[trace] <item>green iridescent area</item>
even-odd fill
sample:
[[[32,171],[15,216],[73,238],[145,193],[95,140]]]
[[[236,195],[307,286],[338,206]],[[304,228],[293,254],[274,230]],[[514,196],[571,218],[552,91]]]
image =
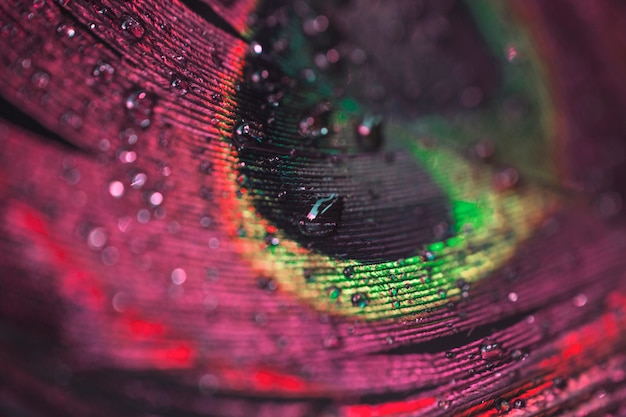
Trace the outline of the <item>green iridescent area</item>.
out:
[[[242,254],[258,273],[275,278],[282,290],[291,292],[319,310],[371,320],[417,316],[429,310],[469,296],[466,285],[479,282],[511,260],[519,244],[530,238],[537,227],[549,213],[558,207],[558,198],[547,186],[557,181],[553,158],[554,148],[552,108],[544,75],[529,38],[502,2],[479,0],[467,3],[501,70],[502,82],[497,96],[487,105],[448,117],[444,115],[426,115],[410,121],[391,121],[385,125],[385,135],[393,146],[410,153],[445,193],[450,203],[452,237],[430,243],[415,250],[419,255],[387,262],[371,263],[335,259],[309,250],[276,231],[277,244],[268,244],[265,239],[270,224],[255,212],[251,195],[243,193],[237,202],[243,230],[239,239]],[[334,101],[332,123],[339,138],[353,134],[353,121],[367,112],[367,106],[354,99],[347,97]],[[468,146],[487,138],[498,144],[495,164],[466,157]],[[313,66],[308,53],[295,53],[285,58],[281,64],[284,71],[290,75]],[[519,187],[494,187],[499,170],[512,165],[524,181]],[[312,86],[311,102],[331,96],[333,83],[321,72]],[[293,51],[307,51],[307,42],[297,22],[287,30]],[[525,113],[511,115],[510,100],[522,100],[526,106]]]

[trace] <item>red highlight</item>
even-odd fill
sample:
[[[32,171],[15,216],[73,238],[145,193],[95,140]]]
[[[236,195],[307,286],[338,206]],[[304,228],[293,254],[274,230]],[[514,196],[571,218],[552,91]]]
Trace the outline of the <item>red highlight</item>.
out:
[[[379,417],[392,415],[402,413],[416,412],[427,407],[432,406],[435,402],[435,398],[423,398],[421,399],[413,400],[402,402],[391,402],[378,405],[356,405],[348,407],[345,410],[346,417]]]
[[[130,318],[128,321],[128,325],[131,332],[134,336],[139,337],[152,338],[161,336],[164,334],[165,330],[163,325],[159,323],[155,323],[146,321],[141,319],[134,319]]]
[[[258,370],[253,376],[255,387],[261,390],[272,390],[297,391],[301,391],[305,389],[306,385],[302,380],[297,377],[268,370]]]
[[[36,213],[29,209],[24,208],[21,212],[23,213],[23,223],[26,228],[31,231],[41,236],[47,236],[48,234],[46,228],[45,223]]]
[[[188,366],[191,362],[191,360],[194,352],[192,348],[187,344],[181,344],[173,348],[167,349],[162,352],[163,359],[170,364],[174,365],[179,364],[177,365]]]

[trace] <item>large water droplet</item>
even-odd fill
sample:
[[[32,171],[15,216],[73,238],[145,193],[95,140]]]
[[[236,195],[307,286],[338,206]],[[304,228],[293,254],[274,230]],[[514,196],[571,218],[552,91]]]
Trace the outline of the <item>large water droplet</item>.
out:
[[[488,342],[481,345],[480,348],[480,354],[482,359],[486,361],[492,361],[498,359],[503,353],[500,345],[497,343]]]
[[[145,34],[145,29],[139,18],[128,14],[124,15],[120,18],[120,27],[127,38],[138,41],[142,39]]]
[[[343,199],[335,194],[329,196],[317,199],[317,200],[304,218],[300,220],[298,224],[300,232],[305,236],[318,237],[328,236],[335,232],[341,217],[343,209]]]
[[[365,116],[356,127],[356,139],[358,147],[362,150],[367,152],[378,151],[382,146],[384,142],[383,129],[383,120],[381,116]]]
[[[125,102],[125,106],[127,110],[127,113],[135,124],[143,128],[147,128],[150,124],[154,105],[154,99],[151,94],[142,89],[134,92],[129,95]]]

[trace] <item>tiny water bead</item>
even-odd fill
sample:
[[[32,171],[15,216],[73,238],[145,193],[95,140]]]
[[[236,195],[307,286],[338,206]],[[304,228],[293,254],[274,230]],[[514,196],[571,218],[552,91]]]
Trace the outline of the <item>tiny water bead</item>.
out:
[[[32,75],[31,79],[31,83],[37,88],[41,89],[45,89],[48,85],[50,78],[49,74],[43,71],[37,71]]]
[[[362,151],[371,152],[380,150],[384,143],[383,122],[382,116],[366,116],[356,125],[356,139],[357,145]]]
[[[257,285],[259,288],[271,293],[276,291],[278,289],[278,285],[274,279],[262,276],[257,278]]]
[[[57,33],[61,36],[63,36],[69,38],[73,38],[76,34],[76,30],[74,26],[67,24],[61,23],[57,28]]]
[[[139,189],[142,188],[145,184],[147,180],[147,175],[144,173],[138,173],[133,176],[131,181],[130,186],[135,189]]]
[[[122,150],[123,151],[119,151],[118,158],[121,163],[125,164],[129,164],[135,162],[137,158],[137,156],[136,152],[132,151]]]
[[[125,189],[124,184],[120,181],[112,181],[109,185],[108,189],[111,196],[115,198],[121,198],[124,194]]]
[[[341,289],[339,287],[335,286],[329,286],[327,290],[328,297],[332,300],[337,300],[341,293]]]
[[[262,144],[265,138],[265,134],[263,133],[262,126],[254,122],[243,122],[237,126],[233,132],[232,141],[235,146],[241,150],[246,148],[246,146]]]
[[[105,83],[109,83],[113,80],[115,73],[115,68],[111,65],[103,61],[99,61],[94,67],[92,71],[92,75],[95,80]]]
[[[186,95],[189,91],[191,87],[191,82],[178,74],[174,74],[170,83],[170,87],[174,93],[180,96]]]
[[[182,285],[187,279],[187,274],[185,270],[181,268],[175,268],[171,273],[170,277],[173,284],[178,285]]]
[[[164,198],[161,192],[154,192],[149,194],[148,199],[149,204],[153,207],[157,207],[161,205],[163,202]]]
[[[145,90],[141,89],[133,92],[129,95],[125,101],[125,106],[128,115],[135,125],[145,129],[150,125],[153,112],[153,108],[155,104],[155,100],[153,96]]]
[[[506,413],[510,411],[511,410],[511,406],[510,402],[504,399],[497,399],[495,402],[495,406],[497,411],[501,413]]]
[[[300,120],[298,128],[301,135],[309,139],[314,139],[327,136],[330,132],[330,123],[333,107],[331,101],[321,101],[306,113]]]
[[[515,361],[519,361],[524,360],[527,356],[528,358],[528,352],[525,351],[521,349],[516,349],[512,351],[510,355],[511,359]]]
[[[107,241],[107,237],[105,229],[100,227],[98,227],[91,230],[87,238],[87,243],[91,250],[100,250],[105,246]]]
[[[355,292],[351,297],[351,301],[353,306],[355,307],[359,307],[363,308],[367,306],[369,303],[369,299],[366,293],[362,292]]]
[[[298,226],[301,233],[306,236],[313,237],[321,237],[330,235],[334,233],[340,221],[343,208],[343,199],[335,194],[328,195],[330,196],[320,198],[315,202],[310,210],[303,219],[299,221]]]

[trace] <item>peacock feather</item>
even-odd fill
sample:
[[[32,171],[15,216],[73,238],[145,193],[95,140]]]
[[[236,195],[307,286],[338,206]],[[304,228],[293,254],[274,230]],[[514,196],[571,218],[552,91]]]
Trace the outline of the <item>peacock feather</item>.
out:
[[[624,121],[620,111],[626,104],[624,6],[613,1],[375,0],[174,0],[169,2],[113,0],[0,0],[0,237],[0,414],[10,416],[319,416],[329,417],[626,415],[626,399],[626,231],[622,207],[626,186]]]

